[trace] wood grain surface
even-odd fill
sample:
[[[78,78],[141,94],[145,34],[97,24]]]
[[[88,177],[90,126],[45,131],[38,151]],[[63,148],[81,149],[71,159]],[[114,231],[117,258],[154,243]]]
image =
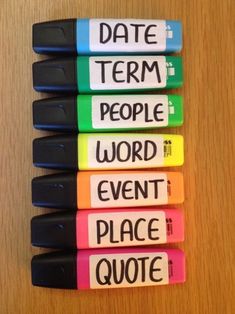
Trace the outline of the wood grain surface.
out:
[[[189,1],[169,0],[115,0],[111,1],[99,0],[0,0],[0,150],[0,197],[1,201],[0,214],[0,314],[60,313],[67,314],[80,313],[84,314],[127,313],[140,314],[144,313],[227,314],[235,313],[234,301],[235,295],[234,287],[235,247],[234,235],[235,217],[235,194],[234,190],[235,170],[234,158],[235,154],[235,106],[234,35],[235,3],[231,0],[193,0]],[[187,280],[185,284],[171,286],[91,291],[72,291],[38,288],[31,286],[30,262],[32,255],[44,251],[30,246],[30,220],[33,215],[47,212],[31,206],[31,178],[47,171],[32,168],[32,138],[44,134],[32,128],[32,100],[45,96],[37,94],[32,88],[31,63],[40,58],[32,52],[31,27],[34,22],[71,17],[121,17],[181,19],[183,23],[184,39],[183,55],[185,84],[177,93],[182,94],[185,100],[185,123],[183,127],[168,132],[184,134],[185,140],[185,163],[184,168],[186,200],[183,207],[185,212],[186,234],[185,244],[177,245],[185,250],[187,261]]]

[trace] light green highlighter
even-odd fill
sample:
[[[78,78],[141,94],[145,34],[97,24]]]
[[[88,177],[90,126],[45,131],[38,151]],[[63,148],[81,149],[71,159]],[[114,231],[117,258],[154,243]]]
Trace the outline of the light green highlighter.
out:
[[[83,95],[58,97],[38,100],[33,103],[33,120],[35,128],[55,131],[84,133],[97,132],[118,132],[132,130],[146,130],[164,127],[173,127],[183,125],[183,101],[182,96],[176,95],[137,94],[119,95],[105,95]]]

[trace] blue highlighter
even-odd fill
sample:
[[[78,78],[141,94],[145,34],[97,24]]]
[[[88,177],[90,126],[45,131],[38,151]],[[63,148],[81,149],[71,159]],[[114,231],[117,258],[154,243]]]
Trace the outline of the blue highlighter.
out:
[[[181,50],[182,46],[182,25],[180,21],[141,19],[68,19],[64,20],[57,20],[33,24],[33,48],[36,53],[43,54],[64,55],[62,54],[79,55],[90,55],[145,54],[157,54],[177,52]]]

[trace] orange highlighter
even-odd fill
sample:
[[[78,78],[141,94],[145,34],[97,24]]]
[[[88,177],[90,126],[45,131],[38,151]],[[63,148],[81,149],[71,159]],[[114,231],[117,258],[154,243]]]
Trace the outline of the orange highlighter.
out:
[[[125,171],[85,171],[74,173],[62,173],[35,177],[32,181],[32,202],[34,206],[64,209],[79,209],[102,208],[129,207],[149,206],[173,204],[178,204],[183,203],[184,198],[183,175],[179,172],[157,171],[137,171],[139,170],[131,171],[127,170]]]

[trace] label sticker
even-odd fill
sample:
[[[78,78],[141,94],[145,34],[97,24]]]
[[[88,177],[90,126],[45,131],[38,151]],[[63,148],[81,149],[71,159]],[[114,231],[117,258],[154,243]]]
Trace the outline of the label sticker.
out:
[[[164,285],[169,283],[168,262],[168,257],[167,253],[163,252],[150,253],[146,252],[147,253],[110,254],[90,255],[89,260],[90,288],[95,289],[125,287],[141,286]]]
[[[134,211],[126,212],[90,214],[88,216],[88,225],[89,247],[93,248],[100,247],[110,247],[129,246],[150,244],[167,243],[166,224],[166,219],[164,211],[144,211],[132,212]]]
[[[118,52],[137,52],[166,51],[166,39],[167,33],[165,20],[153,20],[123,19],[119,20],[113,19],[105,19],[105,21],[101,19],[91,19],[89,22],[89,28],[90,34],[89,38],[91,51]]]
[[[92,208],[116,207],[117,206],[122,207],[146,206],[167,204],[168,200],[167,185],[167,175],[164,173],[152,173],[145,172],[141,173],[128,173],[128,178],[126,173],[118,174],[105,174],[91,175],[90,179],[91,203]]]
[[[128,128],[132,129],[136,128],[159,127],[163,127],[168,125],[168,97],[165,95],[116,95],[114,96],[92,96],[92,127],[95,129],[110,129],[112,128],[117,129]]]
[[[98,135],[92,134],[90,137],[88,134],[88,165],[89,169],[96,169],[100,168],[105,169],[126,169],[135,167],[136,168],[158,167],[164,164],[164,140],[161,135],[149,134],[138,134],[138,137],[134,134],[106,135]]]
[[[122,89],[126,90],[133,89],[164,88],[167,82],[167,73],[166,56],[117,56],[113,57],[106,56],[104,57],[89,57],[90,87],[93,90],[115,90]]]

